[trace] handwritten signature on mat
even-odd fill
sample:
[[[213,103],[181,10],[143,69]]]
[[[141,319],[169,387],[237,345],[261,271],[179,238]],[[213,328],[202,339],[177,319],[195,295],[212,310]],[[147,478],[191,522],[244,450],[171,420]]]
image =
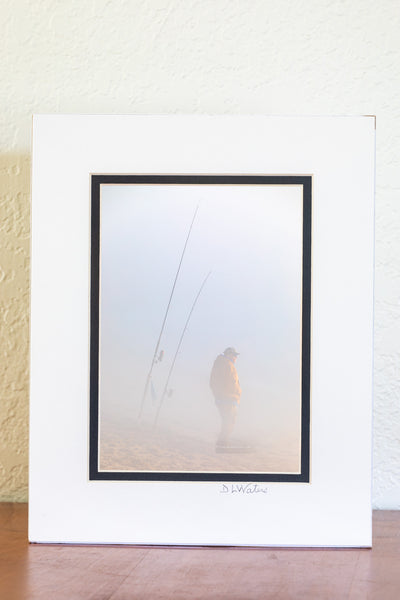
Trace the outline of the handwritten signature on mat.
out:
[[[262,487],[256,483],[248,483],[246,484],[222,484],[220,491],[221,494],[257,494],[261,493],[265,494],[268,493],[268,488]]]

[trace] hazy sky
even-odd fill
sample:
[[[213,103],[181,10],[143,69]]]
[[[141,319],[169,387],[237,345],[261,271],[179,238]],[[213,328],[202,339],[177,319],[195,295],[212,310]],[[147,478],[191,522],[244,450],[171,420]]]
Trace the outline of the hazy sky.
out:
[[[100,395],[101,418],[124,419],[138,413],[144,386],[182,250],[194,212],[199,207],[183,263],[160,347],[165,353],[163,362],[154,368],[153,384],[155,393],[160,395],[183,328],[194,299],[207,273],[212,271],[197,304],[184,339],[170,384],[174,394],[164,402],[159,422],[171,420],[195,427],[217,417],[208,381],[213,361],[227,346],[234,346],[240,354],[236,364],[242,388],[241,420],[261,430],[265,423],[283,432],[289,429],[300,431],[300,414],[302,235],[302,186],[184,185],[101,185]],[[155,408],[150,393],[146,401],[145,418],[153,419]]]

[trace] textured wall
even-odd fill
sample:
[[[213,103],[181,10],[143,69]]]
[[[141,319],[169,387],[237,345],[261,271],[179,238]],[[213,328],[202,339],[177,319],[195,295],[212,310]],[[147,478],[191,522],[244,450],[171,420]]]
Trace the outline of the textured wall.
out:
[[[29,384],[28,380],[29,316],[29,157],[22,154],[9,154],[1,152],[0,157],[0,354],[0,500],[26,501],[28,470],[28,404]]]
[[[1,326],[0,365],[0,500],[27,500],[28,342],[29,306],[29,163],[31,114],[48,112],[127,113],[339,114],[377,114],[376,269],[374,507],[400,508],[400,234],[399,169],[400,157],[400,8],[397,0],[331,0],[109,0],[70,1],[16,0],[0,7],[1,54],[0,69],[0,228],[0,322]]]

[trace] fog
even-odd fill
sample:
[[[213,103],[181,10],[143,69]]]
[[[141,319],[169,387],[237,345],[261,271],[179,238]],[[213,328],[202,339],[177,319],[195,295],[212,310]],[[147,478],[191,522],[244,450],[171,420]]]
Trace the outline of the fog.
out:
[[[176,447],[175,463],[170,468],[165,455],[161,468],[168,470],[186,469],[187,461],[180,466],[179,455],[187,458],[193,451],[190,440],[203,444],[211,458],[220,425],[219,415],[208,383],[214,359],[228,346],[234,346],[240,354],[236,362],[242,393],[234,434],[235,438],[267,449],[270,455],[290,453],[292,457],[288,470],[299,471],[301,400],[301,295],[302,271],[302,186],[160,185],[101,185],[100,324],[100,370],[99,393],[100,421],[100,459],[104,457],[103,468],[114,470],[158,470],[160,466],[152,454],[152,447],[161,439],[167,440],[159,452],[167,454],[166,448]],[[184,244],[197,206],[197,211],[159,347],[164,353],[162,361],[153,366],[151,382],[141,410],[144,389]],[[204,278],[212,271],[198,299],[182,341],[168,388],[169,393],[159,410],[163,390],[187,318]],[[147,447],[139,449],[148,455],[146,466],[135,458],[139,446],[123,447],[137,436]],[[199,470],[213,470],[214,466],[210,457],[210,464],[199,459]],[[192,459],[189,470],[196,470],[196,458]],[[119,460],[119,451],[130,459]],[[159,418],[154,428],[158,408]]]

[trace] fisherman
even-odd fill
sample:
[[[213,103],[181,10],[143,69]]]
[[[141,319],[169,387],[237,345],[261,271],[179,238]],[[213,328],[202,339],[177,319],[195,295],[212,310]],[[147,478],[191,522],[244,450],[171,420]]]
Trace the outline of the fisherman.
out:
[[[227,347],[223,353],[217,357],[212,368],[210,379],[210,386],[215,398],[216,405],[219,411],[221,419],[221,428],[216,447],[216,451],[222,451],[229,446],[229,442],[235,425],[236,417],[241,395],[241,389],[236,368],[235,363],[239,354],[233,347]]]

